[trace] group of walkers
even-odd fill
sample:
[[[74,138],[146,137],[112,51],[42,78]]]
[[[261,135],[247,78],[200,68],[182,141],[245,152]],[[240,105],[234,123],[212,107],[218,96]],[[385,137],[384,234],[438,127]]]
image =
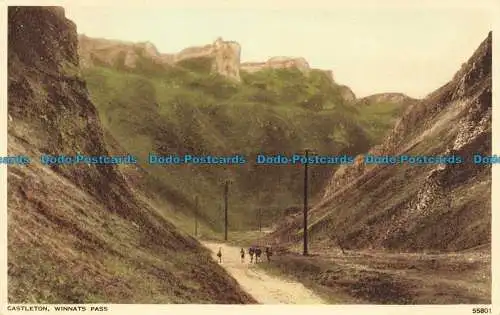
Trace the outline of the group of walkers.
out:
[[[253,246],[248,249],[248,253],[250,257],[250,263],[258,263],[258,262],[261,258],[262,253],[262,249],[257,246]],[[269,262],[272,255],[271,247],[270,246],[266,246],[264,251],[266,255],[268,263]],[[245,252],[243,248],[241,248],[240,253],[241,257],[241,261],[244,262],[245,260]]]
[[[248,249],[248,253],[250,257],[250,263],[258,263],[260,259],[261,261],[262,250],[260,247],[256,246],[252,246]],[[272,251],[270,246],[265,246],[264,254],[265,252],[268,261],[269,263],[272,255]],[[245,251],[242,247],[240,251],[241,263],[245,262]],[[220,247],[219,250],[217,254],[218,260],[219,258],[219,263],[222,263],[222,250]]]

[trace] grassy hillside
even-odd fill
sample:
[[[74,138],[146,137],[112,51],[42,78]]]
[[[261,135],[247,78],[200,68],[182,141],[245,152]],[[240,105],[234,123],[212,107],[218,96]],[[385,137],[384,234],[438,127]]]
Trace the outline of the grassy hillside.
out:
[[[253,228],[257,226],[257,208],[263,208],[264,225],[281,216],[282,209],[302,202],[302,168],[297,166],[254,166],[255,154],[262,152],[270,154],[288,154],[300,152],[307,147],[321,154],[355,154],[364,152],[378,139],[376,135],[368,135],[364,129],[375,115],[371,113],[360,114],[356,108],[343,100],[340,93],[342,88],[334,83],[321,71],[313,71],[307,77],[295,69],[278,69],[261,71],[253,74],[242,72],[242,84],[235,84],[218,75],[210,73],[211,60],[207,58],[184,60],[176,67],[152,64],[147,58],[139,60],[135,69],[99,65],[85,70],[83,74],[104,126],[123,148],[140,157],[143,170],[142,185],[165,209],[176,210],[188,217],[193,217],[194,196],[199,196],[202,220],[213,230],[222,229],[222,182],[227,179],[231,180],[229,204],[230,208],[229,226],[234,229]],[[249,164],[233,166],[166,166],[148,165],[147,158],[149,151],[161,154],[211,154],[215,155],[242,154],[248,156]],[[316,166],[312,168],[311,192],[314,196],[319,193],[335,167],[331,166]],[[379,129],[391,127],[383,124]]]
[[[359,109],[360,119],[368,135],[371,142],[375,143],[379,143],[382,138],[387,135],[389,131],[393,128],[399,118],[403,115],[404,111],[408,108],[408,104],[403,104],[396,102],[373,102],[368,106],[364,106]]]

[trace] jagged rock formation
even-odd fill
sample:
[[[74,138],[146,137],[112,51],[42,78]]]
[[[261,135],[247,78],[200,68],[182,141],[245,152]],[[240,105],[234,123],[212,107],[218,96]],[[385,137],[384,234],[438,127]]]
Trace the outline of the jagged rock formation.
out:
[[[412,103],[384,142],[370,150],[369,154],[382,156],[409,155],[441,156],[446,155],[458,155],[465,159],[463,164],[425,165],[379,165],[363,163],[363,156],[358,156],[354,165],[341,166],[331,179],[322,199],[311,211],[311,234],[317,243],[343,243],[346,248],[370,248],[381,247],[408,250],[438,249],[443,250],[459,250],[489,244],[491,240],[491,165],[480,165],[472,163],[472,155],[478,153],[486,156],[491,155],[491,90],[492,32],[463,67],[456,74],[451,81],[422,100]],[[300,237],[289,237],[302,227],[300,219],[279,228],[273,236],[286,240],[298,241]]]
[[[127,68],[135,68],[138,59],[142,57],[146,58],[160,65],[173,65],[182,61],[190,59],[203,58],[208,58],[212,59],[212,71],[218,73],[236,81],[240,81],[239,70],[241,48],[239,44],[233,41],[225,41],[220,37],[212,44],[203,46],[189,47],[175,54],[161,54],[151,42],[135,43],[115,40],[99,39],[90,38],[84,35],[79,35],[79,52],[82,67],[90,67],[98,63],[104,64],[109,66],[114,65],[123,66]]]
[[[166,54],[160,54],[154,45],[150,42],[138,43],[127,42],[125,41],[91,38],[83,34],[78,36],[78,53],[80,57],[80,67],[87,68],[95,65],[96,64],[115,65],[119,64],[129,68],[135,68],[137,60],[142,56],[146,57],[159,64],[166,63],[171,63],[173,60],[173,56]]]
[[[241,64],[241,70],[251,73],[261,71],[265,69],[279,69],[296,68],[305,74],[308,74],[311,69],[309,64],[304,58],[300,57],[291,57],[277,56],[269,59],[265,62],[246,62]]]
[[[236,81],[240,81],[239,68],[240,63],[241,47],[239,44],[233,41],[223,41],[222,38],[218,38],[213,45],[213,54],[215,59],[213,63],[212,70],[213,71]]]
[[[75,24],[67,19],[62,8],[48,7],[9,7],[8,14],[8,101],[9,105],[8,142],[8,155],[29,155],[33,162],[26,166],[13,165],[8,168],[8,254],[9,301],[13,303],[191,303],[250,303],[255,301],[240,289],[237,283],[218,266],[196,240],[180,232],[155,209],[141,199],[132,191],[120,170],[116,166],[87,164],[46,166],[38,160],[41,154],[74,156],[78,153],[89,156],[109,155],[100,121],[79,71],[78,41]],[[155,55],[150,45],[144,44],[143,50]]]
[[[144,57],[159,65],[174,65],[187,60],[202,58],[209,58],[212,62],[211,70],[236,81],[241,81],[240,71],[252,73],[268,69],[285,69],[296,68],[306,75],[312,70],[306,59],[301,57],[287,57],[279,56],[270,58],[265,62],[240,62],[241,48],[240,44],[234,41],[226,41],[219,37],[212,44],[189,47],[177,53],[171,54],[159,53],[155,46],[149,42],[137,43],[115,40],[92,38],[82,34],[79,38],[79,45],[78,50],[81,60],[80,64],[82,68],[86,68],[101,64],[109,66],[123,66],[127,68],[135,68],[139,58]],[[346,86],[342,86],[345,99],[349,101],[355,100],[355,94]],[[332,70],[322,70],[332,82],[335,82]]]
[[[241,47],[237,42],[231,41],[225,41],[219,37],[213,44],[209,45],[187,48],[178,53],[173,55],[173,62],[177,63],[184,60],[199,58],[208,58],[212,59],[212,71],[220,74],[237,81],[241,81],[239,74]]]

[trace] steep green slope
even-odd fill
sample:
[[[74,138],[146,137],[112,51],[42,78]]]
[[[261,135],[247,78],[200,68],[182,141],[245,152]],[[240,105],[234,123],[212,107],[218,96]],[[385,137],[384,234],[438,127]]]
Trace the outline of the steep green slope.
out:
[[[361,122],[369,137],[371,142],[376,143],[380,142],[380,139],[387,135],[387,134],[395,125],[397,121],[403,114],[407,107],[408,106],[395,102],[375,102],[367,106],[359,109]]]
[[[413,104],[419,101],[400,93],[381,93],[362,98],[357,100],[355,105],[359,112],[361,121],[372,142],[379,143],[382,138],[387,135],[391,128],[394,127],[397,121],[412,104]]]
[[[143,57],[133,69],[100,65],[85,70],[83,74],[104,126],[123,148],[140,157],[145,189],[156,196],[156,200],[192,217],[195,196],[200,197],[201,219],[216,231],[222,229],[222,184],[225,179],[231,180],[229,226],[234,229],[255,227],[257,223],[257,208],[263,208],[265,224],[280,216],[283,208],[302,202],[302,168],[297,166],[270,166],[254,165],[255,155],[262,152],[270,154],[290,154],[303,151],[306,146],[319,154],[355,154],[365,152],[377,139],[366,134],[361,117],[355,107],[342,100],[340,87],[332,82],[323,72],[314,70],[307,76],[295,69],[270,69],[251,74],[242,72],[242,84],[234,83],[210,72],[210,59],[204,58],[185,60],[176,67],[155,64]],[[234,166],[167,166],[149,165],[146,160],[150,151],[159,154],[210,154],[215,155],[238,154],[247,155],[249,164]],[[313,196],[319,193],[335,167],[331,166],[313,166],[312,171],[311,189]]]

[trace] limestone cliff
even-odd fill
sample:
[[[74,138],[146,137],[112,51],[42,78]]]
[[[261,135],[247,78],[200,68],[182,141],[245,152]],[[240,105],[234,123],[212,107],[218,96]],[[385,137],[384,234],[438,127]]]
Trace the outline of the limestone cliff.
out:
[[[189,47],[174,55],[174,64],[184,60],[203,57],[212,59],[212,71],[220,74],[236,81],[241,81],[239,72],[240,68],[240,63],[241,47],[237,42],[231,41],[225,41],[220,37],[213,43],[214,44],[196,47]]]
[[[130,68],[135,68],[138,59],[142,56],[150,59],[159,64],[172,62],[173,56],[166,54],[160,54],[154,45],[149,42],[139,43],[135,43],[123,41],[95,38],[91,38],[83,34],[78,36],[78,53],[80,57],[80,67],[85,68],[93,66],[97,64],[114,65],[124,66]]]
[[[81,67],[90,67],[99,63],[111,66],[123,66],[127,68],[135,68],[139,57],[147,58],[160,66],[165,65],[173,65],[185,60],[199,58],[208,58],[212,59],[212,71],[218,73],[236,81],[240,81],[239,71],[241,48],[238,43],[231,41],[225,41],[219,37],[213,44],[202,46],[196,46],[187,48],[175,54],[167,54],[159,53],[156,47],[151,42],[136,43],[114,40],[91,38],[84,35],[79,35],[79,53],[81,60]]]
[[[296,68],[305,74],[308,74],[311,69],[309,64],[304,58],[300,57],[289,57],[277,56],[269,59],[265,62],[247,62],[241,64],[241,70],[251,73],[261,71],[265,69],[277,69]]]
[[[78,49],[81,61],[80,66],[84,68],[95,66],[100,64],[134,69],[142,58],[149,60],[160,70],[164,66],[180,65],[191,60],[202,59],[210,59],[211,72],[220,74],[237,82],[241,82],[240,71],[253,73],[267,69],[285,69],[296,68],[306,76],[313,70],[322,71],[335,84],[333,70],[312,69],[307,60],[302,57],[288,57],[280,56],[272,57],[264,62],[241,62],[241,45],[234,41],[226,41],[219,37],[211,44],[200,46],[194,46],[186,48],[177,53],[168,54],[159,52],[151,42],[135,43],[115,40],[92,38],[85,35],[80,35]],[[355,100],[356,96],[349,87],[341,85],[341,92],[344,99],[351,102]]]

